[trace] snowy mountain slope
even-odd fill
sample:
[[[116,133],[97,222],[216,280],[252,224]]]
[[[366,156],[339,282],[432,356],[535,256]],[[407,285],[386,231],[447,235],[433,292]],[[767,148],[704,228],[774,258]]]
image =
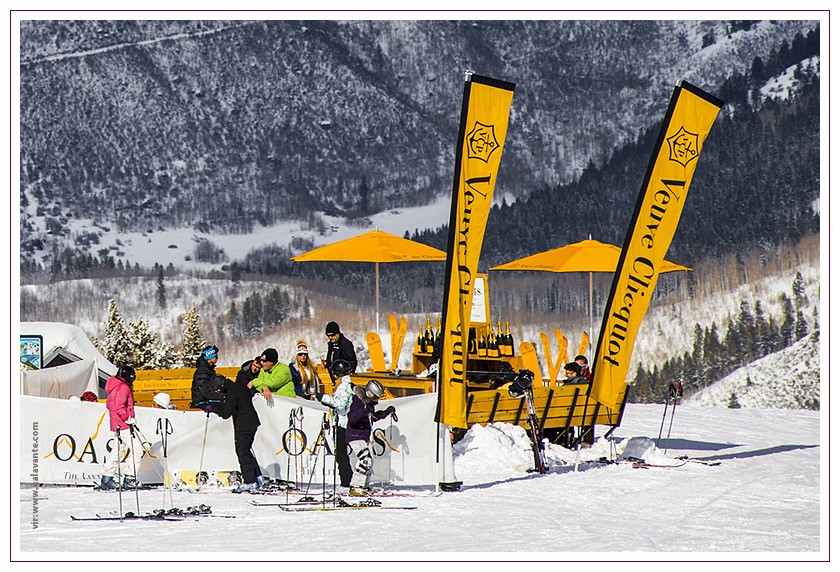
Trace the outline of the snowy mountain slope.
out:
[[[819,336],[818,332],[800,340],[784,350],[771,354],[735,371],[712,385],[686,398],[686,403],[707,407],[773,408],[784,409],[820,409],[821,359]]]
[[[238,258],[249,235],[254,246],[323,234],[334,225],[333,217],[349,214],[366,216],[432,203],[447,193],[451,183],[452,138],[464,66],[519,82],[513,121],[498,197],[525,197],[536,187],[574,179],[591,163],[598,164],[661,117],[662,101],[678,78],[685,77],[711,91],[733,73],[743,73],[757,56],[765,58],[783,41],[788,42],[816,26],[814,21],[780,20],[753,22],[666,21],[466,21],[232,22],[25,22],[21,37],[22,83],[21,236],[30,256],[42,261],[66,245],[99,255],[104,252],[133,264],[157,254],[156,262],[190,268],[193,233],[217,242],[231,260]],[[407,230],[440,226],[441,220],[418,217],[402,225]],[[44,99],[57,98],[56,106],[38,106]]]

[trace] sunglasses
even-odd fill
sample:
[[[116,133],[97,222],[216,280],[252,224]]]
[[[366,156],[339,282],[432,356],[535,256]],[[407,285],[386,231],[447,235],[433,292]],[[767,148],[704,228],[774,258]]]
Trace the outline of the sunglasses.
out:
[[[308,356],[308,352],[298,352],[297,355],[300,356]]]

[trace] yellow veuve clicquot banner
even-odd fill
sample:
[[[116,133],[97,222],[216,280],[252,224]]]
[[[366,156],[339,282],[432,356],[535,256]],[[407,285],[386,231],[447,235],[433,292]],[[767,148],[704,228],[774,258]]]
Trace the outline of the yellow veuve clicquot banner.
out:
[[[614,278],[593,363],[591,395],[600,403],[611,409],[620,407],[619,398],[625,388],[634,341],[656,285],[661,265],[675,233],[703,144],[724,102],[683,81],[674,91],[639,197]]]
[[[443,337],[438,375],[438,401],[436,421],[456,427],[466,428],[466,386],[467,346],[474,281],[506,135],[514,84],[472,74],[466,78],[456,156],[444,292],[444,303],[441,320]]]

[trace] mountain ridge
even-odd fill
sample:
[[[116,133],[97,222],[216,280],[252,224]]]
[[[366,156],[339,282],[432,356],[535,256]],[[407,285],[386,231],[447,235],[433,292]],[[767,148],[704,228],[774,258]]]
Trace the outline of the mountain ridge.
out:
[[[21,240],[28,254],[48,263],[64,246],[104,257],[96,241],[102,233],[93,226],[81,237],[67,232],[71,220],[88,217],[124,232],[187,228],[210,234],[248,233],[283,220],[310,220],[317,228],[319,215],[361,217],[392,208],[426,204],[449,192],[460,80],[465,69],[517,81],[511,129],[498,186],[499,195],[521,200],[538,187],[572,181],[638,135],[662,114],[663,90],[681,75],[713,90],[734,72],[744,73],[755,57],[768,58],[780,42],[790,45],[817,22],[650,21],[646,22],[423,21],[65,22],[24,22],[21,33]],[[119,257],[118,248],[105,254]]]

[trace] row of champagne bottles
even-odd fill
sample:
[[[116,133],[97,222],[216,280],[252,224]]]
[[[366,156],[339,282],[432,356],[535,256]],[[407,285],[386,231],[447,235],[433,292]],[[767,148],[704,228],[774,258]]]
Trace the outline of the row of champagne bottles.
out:
[[[509,322],[505,321],[504,331],[502,330],[501,319],[494,330],[492,323],[488,327],[470,328],[468,343],[468,355],[491,358],[500,357],[514,357],[514,341],[509,326]],[[439,318],[436,327],[432,326],[431,319],[427,316],[425,328],[421,329],[415,341],[414,353],[419,354],[431,354],[440,338],[441,325]]]

